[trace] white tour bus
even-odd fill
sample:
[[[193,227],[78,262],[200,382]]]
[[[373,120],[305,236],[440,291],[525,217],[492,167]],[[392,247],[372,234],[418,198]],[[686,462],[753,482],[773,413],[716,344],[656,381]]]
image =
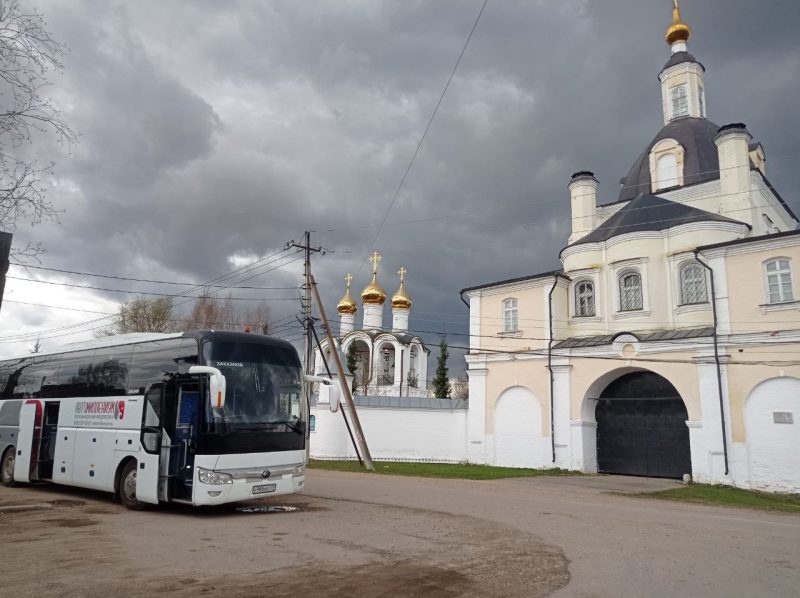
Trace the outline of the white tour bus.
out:
[[[44,481],[114,492],[126,507],[135,509],[161,502],[212,505],[303,490],[308,440],[308,411],[304,390],[305,379],[297,353],[290,343],[262,335],[232,332],[198,331],[175,334],[133,334],[77,344],[67,351],[0,361],[0,478],[3,484]],[[314,382],[331,382],[314,377]]]

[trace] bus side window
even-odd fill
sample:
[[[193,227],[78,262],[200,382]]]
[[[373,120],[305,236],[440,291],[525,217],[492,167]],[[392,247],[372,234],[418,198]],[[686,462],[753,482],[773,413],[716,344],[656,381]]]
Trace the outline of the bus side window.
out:
[[[89,372],[91,368],[94,350],[77,351],[66,353],[61,356],[53,381],[55,385],[48,390],[48,396],[56,398],[79,397],[88,396]]]
[[[12,366],[12,370],[8,379],[5,392],[7,394],[6,398],[29,398],[34,385],[32,380],[27,375],[27,371],[33,364],[33,358],[29,357],[20,360]]]
[[[127,393],[127,384],[133,345],[99,348],[95,353],[89,373],[89,387],[91,396],[121,396]]]
[[[176,373],[178,369],[178,360],[182,357],[196,356],[198,352],[196,339],[190,338],[175,338],[170,339],[140,343],[136,345],[133,353],[128,380],[129,393],[137,390],[142,394],[152,384],[162,381],[166,373]]]
[[[56,387],[55,382],[56,373],[59,367],[61,355],[47,355],[45,356],[34,356],[34,363],[29,369],[29,375],[32,381],[32,396],[48,398],[55,395],[50,391]]]
[[[141,442],[145,451],[152,454],[158,453],[160,449],[161,429],[160,423],[161,415],[162,393],[162,386],[158,384],[152,387],[145,395],[142,427]]]

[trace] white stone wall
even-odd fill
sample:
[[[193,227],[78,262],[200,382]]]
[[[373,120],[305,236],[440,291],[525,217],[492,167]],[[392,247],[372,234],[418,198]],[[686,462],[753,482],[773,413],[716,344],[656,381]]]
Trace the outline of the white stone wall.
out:
[[[357,407],[358,416],[373,460],[407,461],[466,462],[466,423],[467,409],[444,409],[369,407]],[[341,413],[331,413],[327,404],[319,404],[311,407],[311,415],[315,417],[315,425],[310,438],[310,458],[315,459],[356,459],[356,455],[342,417]]]

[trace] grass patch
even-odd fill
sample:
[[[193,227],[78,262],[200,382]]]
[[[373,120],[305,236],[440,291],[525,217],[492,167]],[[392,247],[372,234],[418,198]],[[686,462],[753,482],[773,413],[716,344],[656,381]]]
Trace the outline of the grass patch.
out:
[[[793,494],[770,493],[748,490],[720,485],[691,484],[683,487],[659,491],[642,493],[641,496],[659,499],[673,500],[722,506],[800,513],[800,495]]]
[[[388,462],[374,461],[375,473],[379,474],[390,475],[462,479],[487,480],[516,477],[529,477],[563,475],[579,475],[581,473],[559,469],[524,469],[468,464],[406,462]],[[312,460],[308,463],[310,468],[323,470],[370,473],[357,461]]]

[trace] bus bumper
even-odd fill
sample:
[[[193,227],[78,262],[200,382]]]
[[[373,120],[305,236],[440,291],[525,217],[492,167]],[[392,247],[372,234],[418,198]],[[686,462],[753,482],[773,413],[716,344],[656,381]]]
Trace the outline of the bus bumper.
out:
[[[296,493],[304,490],[305,476],[304,451],[297,451],[298,455],[280,454],[281,459],[275,459],[278,455],[259,455],[255,458],[243,458],[251,455],[196,456],[193,489],[193,504],[198,505],[215,505]],[[210,478],[218,482],[224,479],[224,483],[205,483],[201,478],[206,480]]]

